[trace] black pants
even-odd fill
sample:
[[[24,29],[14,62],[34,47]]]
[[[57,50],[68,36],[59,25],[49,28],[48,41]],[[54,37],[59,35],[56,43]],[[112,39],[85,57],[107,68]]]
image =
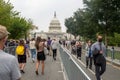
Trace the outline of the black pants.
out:
[[[89,68],[92,69],[92,59],[94,58],[90,57],[86,57],[86,66],[87,68],[89,64]]]
[[[53,49],[53,58],[55,61],[57,54],[57,49]]]
[[[102,61],[101,64],[98,65],[98,63],[97,65],[95,61],[95,68],[96,78],[97,80],[101,80],[100,76],[105,72],[106,68],[106,61],[104,57],[103,59],[99,60]],[[96,59],[95,58],[95,60],[96,60]]]

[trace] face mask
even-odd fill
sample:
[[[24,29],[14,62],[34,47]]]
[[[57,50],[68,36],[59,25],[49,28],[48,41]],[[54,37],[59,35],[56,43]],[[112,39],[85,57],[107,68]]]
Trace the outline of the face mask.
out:
[[[99,42],[102,42],[102,39],[98,39]]]

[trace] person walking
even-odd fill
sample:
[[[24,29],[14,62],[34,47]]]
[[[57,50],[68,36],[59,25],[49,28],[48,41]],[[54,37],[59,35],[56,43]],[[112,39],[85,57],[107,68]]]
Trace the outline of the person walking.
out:
[[[79,42],[81,41],[76,41],[76,46],[77,58],[81,60],[82,47],[81,43]]]
[[[58,41],[55,40],[57,39],[53,39],[51,45],[53,53],[53,59],[56,60],[57,53],[58,43],[59,45]]]
[[[28,48],[25,44],[24,40],[20,40],[19,43],[19,45],[17,46],[16,51],[17,56],[18,60],[21,73],[25,73],[25,71],[24,70],[27,59],[27,56],[30,57]],[[17,54],[20,52],[17,52],[21,50],[20,49],[22,50],[23,54],[19,53],[21,54]],[[17,47],[22,47],[24,48],[22,49]]]
[[[39,75],[38,71],[40,63],[40,61],[42,66],[42,70],[41,74],[44,75],[44,66],[45,68],[44,62],[46,58],[44,51],[44,49],[45,45],[43,39],[42,41],[41,37],[37,37],[37,39],[35,43],[35,46],[37,50],[37,55],[36,68],[36,72],[35,70],[36,75]]]
[[[34,64],[36,57],[36,52],[35,43],[35,39],[33,37],[30,42],[30,47],[31,57]]]
[[[92,43],[93,42],[89,40],[87,43],[86,50],[86,67],[87,69],[89,64],[89,69],[92,69],[92,62],[93,56],[91,48]]]
[[[48,55],[52,56],[51,55],[51,51],[50,53],[51,49],[51,45],[52,39],[51,41],[50,37],[48,37],[47,43]]]
[[[4,46],[8,37],[8,34],[11,34],[7,31],[6,27],[5,27],[1,25],[0,26],[0,80],[20,80],[21,76],[20,70],[19,69],[19,65],[16,57],[10,54],[12,54],[13,53],[8,53],[4,52]]]
[[[97,37],[97,42],[96,42],[92,45],[91,49],[93,53],[93,57],[95,66],[95,70],[96,78],[97,80],[101,80],[101,75],[105,72],[106,68],[106,61],[105,56],[104,56],[106,52],[106,48],[103,42],[102,41],[102,37],[103,36],[99,35]]]

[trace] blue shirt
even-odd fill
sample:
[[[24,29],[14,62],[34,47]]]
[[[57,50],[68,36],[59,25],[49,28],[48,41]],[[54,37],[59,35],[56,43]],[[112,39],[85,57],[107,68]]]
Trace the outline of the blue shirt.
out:
[[[96,42],[92,45],[91,49],[93,53],[95,50],[96,49],[100,51],[100,42]],[[102,41],[101,43],[101,49],[103,53],[104,57],[106,52],[106,47],[105,46]]]

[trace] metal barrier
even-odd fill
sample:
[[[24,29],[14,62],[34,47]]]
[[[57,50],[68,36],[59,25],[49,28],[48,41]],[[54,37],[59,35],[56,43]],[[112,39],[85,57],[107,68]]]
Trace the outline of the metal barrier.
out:
[[[107,49],[107,57],[111,57],[111,59],[115,59],[120,60],[120,51],[117,51],[113,49]]]
[[[60,49],[60,53],[63,64],[65,70],[68,80],[91,80],[87,75],[82,69],[75,61],[70,54],[71,53],[68,53],[61,45]]]
[[[16,55],[15,50],[16,50],[16,46],[12,46],[8,47],[5,47],[4,50],[5,52],[11,54],[15,56]]]

